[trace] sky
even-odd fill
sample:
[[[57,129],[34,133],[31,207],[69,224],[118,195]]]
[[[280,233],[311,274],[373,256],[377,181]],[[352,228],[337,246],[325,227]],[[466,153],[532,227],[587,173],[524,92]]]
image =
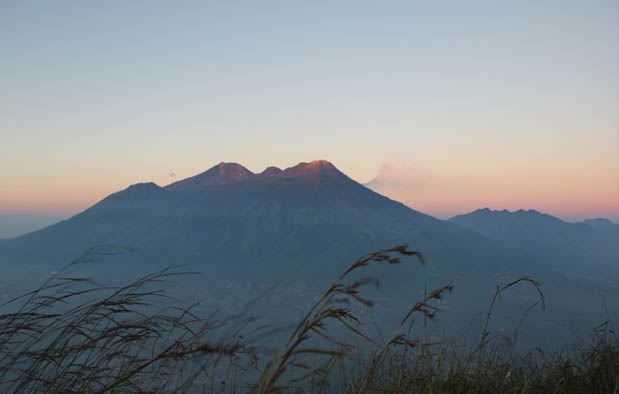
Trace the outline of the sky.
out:
[[[441,218],[482,208],[535,209],[569,220],[603,216],[619,222],[619,13],[617,1],[378,1],[110,1],[100,2],[0,0],[0,216],[68,217],[85,209],[106,196],[137,182],[153,181],[161,186],[201,172],[222,161],[239,163],[256,172],[273,165],[285,168],[303,161],[327,159],[352,178],[414,208]]]

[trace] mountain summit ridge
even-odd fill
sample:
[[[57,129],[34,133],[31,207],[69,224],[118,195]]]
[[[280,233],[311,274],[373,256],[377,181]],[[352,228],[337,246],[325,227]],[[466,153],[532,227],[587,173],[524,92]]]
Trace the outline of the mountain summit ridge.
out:
[[[209,188],[253,181],[275,181],[286,178],[296,178],[308,180],[315,179],[327,179],[341,183],[353,181],[340,171],[331,163],[325,160],[314,160],[310,162],[302,162],[294,166],[282,170],[277,167],[270,166],[260,173],[253,173],[241,164],[230,162],[222,162],[201,173],[172,183],[164,187],[166,190],[175,191],[191,192]]]
[[[554,216],[531,209],[527,210],[521,209],[516,211],[500,210],[492,210],[486,208],[476,210],[470,213],[451,217],[448,221],[467,229],[512,246],[536,250],[540,254],[546,256],[549,260],[560,251],[583,261],[591,260],[593,256],[602,256],[609,264],[619,256],[619,245],[616,241],[619,234],[619,227],[606,219],[600,219],[574,223],[569,223]]]

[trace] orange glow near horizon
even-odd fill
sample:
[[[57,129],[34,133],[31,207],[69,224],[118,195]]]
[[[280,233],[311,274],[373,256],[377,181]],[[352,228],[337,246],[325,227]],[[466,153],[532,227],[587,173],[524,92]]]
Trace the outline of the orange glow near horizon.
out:
[[[452,158],[428,167],[386,163],[382,165],[375,180],[370,184],[370,188],[395,200],[400,201],[414,209],[442,218],[446,218],[484,208],[499,210],[533,209],[567,220],[576,220],[595,217],[604,217],[619,222],[619,205],[617,173],[612,163],[592,160],[583,164],[575,162],[549,163],[534,169],[532,164],[512,167],[495,158],[484,163],[477,157],[460,158],[460,160]],[[458,161],[465,164],[457,165]]]
[[[605,217],[617,222],[619,218],[619,204],[617,200],[617,175],[611,171],[601,171],[602,164],[593,162],[583,165],[549,165],[536,171],[526,167],[509,167],[500,162],[485,166],[471,158],[452,158],[443,160],[435,158],[424,165],[385,162],[381,165],[377,175],[369,187],[377,192],[425,213],[441,218],[446,218],[484,208],[503,210],[534,209],[567,220],[577,220],[596,217]],[[95,183],[92,177],[79,176],[63,177],[44,176],[42,182],[35,182],[34,177],[9,180],[5,183],[5,190],[0,195],[0,214],[10,214],[73,215],[86,209],[107,196],[138,182],[153,181],[161,186],[202,171],[188,171],[177,178],[167,174],[148,177],[140,176],[135,172],[125,172],[122,177],[100,176]],[[458,160],[468,165],[459,167],[451,163]],[[344,172],[355,172],[348,168],[339,168]],[[258,167],[250,169],[259,172],[263,168]]]

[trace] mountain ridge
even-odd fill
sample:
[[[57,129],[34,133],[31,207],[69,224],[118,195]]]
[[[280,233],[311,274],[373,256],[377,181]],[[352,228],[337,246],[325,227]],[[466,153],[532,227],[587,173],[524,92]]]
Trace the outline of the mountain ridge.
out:
[[[310,162],[302,162],[294,166],[289,167],[283,170],[273,166],[268,167],[260,173],[254,173],[249,170],[240,164],[232,162],[228,163],[222,162],[199,174],[174,182],[163,187],[172,191],[196,191],[216,186],[221,186],[256,181],[266,182],[287,178],[305,178],[306,180],[319,178],[328,179],[339,182],[345,182],[351,179],[341,172],[331,163],[325,160],[315,160]]]
[[[141,253],[134,264],[151,264],[178,261],[215,266],[222,275],[226,272],[248,275],[276,269],[280,274],[300,275],[304,272],[333,272],[341,264],[355,259],[361,254],[398,244],[406,244],[424,251],[429,260],[436,263],[436,269],[459,271],[466,268],[457,262],[462,258],[468,259],[470,267],[483,266],[492,271],[518,268],[517,258],[505,258],[501,267],[495,264],[492,254],[511,255],[487,238],[407,207],[403,204],[376,193],[348,177],[327,161],[317,160],[307,163],[303,162],[283,170],[272,168],[256,175],[237,163],[221,163],[199,174],[162,187],[151,182],[136,184],[110,195],[74,217],[44,229],[10,240],[4,254],[18,261],[24,260],[59,264],[70,259],[94,245],[127,245]],[[217,265],[216,261],[226,261],[226,265]]]
[[[594,221],[598,226],[592,225],[586,221],[574,223],[569,223],[551,215],[534,210],[527,210],[521,209],[516,211],[500,210],[491,210],[487,208],[482,208],[469,213],[452,217],[448,221],[496,240],[515,247],[519,245],[526,247],[547,258],[563,252],[582,261],[602,259],[609,270],[617,271],[616,261],[619,256],[619,226],[614,225],[608,220]]]
[[[274,270],[280,275],[303,275],[308,272],[332,272],[343,262],[350,261],[364,253],[398,244],[407,244],[422,251],[432,263],[431,270],[463,273],[475,269],[488,273],[541,271],[551,269],[557,257],[546,252],[536,254],[530,246],[539,247],[535,238],[528,244],[497,239],[496,232],[485,233],[462,225],[455,220],[443,221],[413,209],[373,191],[353,180],[324,159],[300,163],[282,170],[272,166],[257,174],[236,163],[220,163],[201,173],[163,187],[150,182],[134,184],[123,190],[113,193],[74,217],[43,229],[4,242],[0,255],[18,261],[59,264],[68,261],[94,245],[127,245],[141,253],[132,264],[140,265],[179,261],[201,265],[206,264],[221,274],[258,275]],[[512,215],[525,218],[543,218],[558,225],[566,225],[563,221],[538,212],[521,210]],[[574,256],[559,253],[566,267],[576,268],[580,258],[589,256],[576,251]],[[480,214],[492,212],[485,208]]]

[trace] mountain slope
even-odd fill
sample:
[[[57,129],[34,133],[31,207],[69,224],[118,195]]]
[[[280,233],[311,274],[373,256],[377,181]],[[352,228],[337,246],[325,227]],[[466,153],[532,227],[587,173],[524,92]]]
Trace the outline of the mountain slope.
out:
[[[352,180],[327,161],[315,161],[280,170],[272,168],[256,175],[237,164],[220,164],[200,174],[162,188],[152,183],[134,185],[110,196],[70,219],[36,232],[11,240],[0,251],[0,257],[20,262],[58,264],[67,262],[88,248],[97,245],[128,246],[137,250],[122,263],[142,268],[171,263],[196,264],[221,276],[276,277],[330,277],[363,253],[399,244],[407,244],[424,252],[429,262],[429,271],[437,273],[465,273],[473,269],[488,273],[519,271],[529,272],[529,268],[539,267],[526,252],[515,253],[513,248],[500,245],[484,236],[413,210],[374,192]]]
[[[563,265],[567,264],[585,266],[590,268],[597,267],[601,271],[609,270],[616,272],[619,267],[619,232],[612,230],[612,222],[605,223],[610,231],[599,231],[599,220],[593,225],[585,223],[568,223],[550,215],[533,210],[520,210],[512,212],[506,210],[498,211],[486,209],[477,210],[468,214],[454,217],[448,220],[467,229],[472,230],[508,245],[525,249],[547,260],[561,261]]]

